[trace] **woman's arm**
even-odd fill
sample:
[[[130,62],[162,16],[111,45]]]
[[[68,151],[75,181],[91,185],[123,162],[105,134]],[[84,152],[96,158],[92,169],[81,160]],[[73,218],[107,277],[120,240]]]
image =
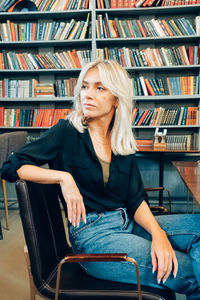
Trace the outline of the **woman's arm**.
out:
[[[76,184],[71,174],[67,172],[48,169],[46,169],[36,166],[27,164],[20,167],[17,171],[17,173],[20,179],[31,181],[44,184],[58,184],[61,186],[61,190],[65,201],[67,205],[68,219],[74,226],[78,226],[80,222],[80,217],[82,217],[83,221],[86,222],[86,215],[85,208],[82,197]]]
[[[178,270],[178,264],[177,260],[176,255],[168,239],[166,234],[159,225],[151,212],[149,207],[145,201],[143,201],[136,211],[134,216],[134,220],[142,227],[152,235],[151,255],[153,268],[153,274],[158,268],[157,278],[158,284],[162,280],[164,284],[171,272],[173,267],[173,274],[175,278]]]

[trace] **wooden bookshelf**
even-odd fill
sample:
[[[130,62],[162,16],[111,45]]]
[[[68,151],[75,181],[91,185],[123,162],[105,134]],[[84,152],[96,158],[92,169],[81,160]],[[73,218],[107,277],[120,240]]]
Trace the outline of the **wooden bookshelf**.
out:
[[[91,60],[97,58],[97,49],[110,48],[118,48],[122,47],[143,49],[148,47],[152,48],[169,47],[173,46],[176,47],[183,45],[187,47],[192,46],[200,46],[200,36],[196,35],[161,37],[114,38],[96,38],[96,22],[97,16],[107,13],[110,19],[117,17],[123,19],[138,19],[142,21],[154,18],[172,19],[184,17],[189,19],[194,28],[194,18],[200,15],[200,5],[191,5],[159,7],[116,9],[96,9],[96,1],[92,0],[92,5],[93,9],[60,11],[43,11],[20,13],[15,12],[11,13],[0,13],[1,24],[8,21],[19,23],[34,22],[44,22],[57,21],[62,22],[73,18],[76,20],[85,20],[89,12],[90,15],[91,28],[89,38],[87,37],[83,40],[62,40],[18,41],[0,41],[0,50],[13,51],[20,49],[20,52],[44,53],[75,49],[78,50],[87,50],[91,51]],[[81,68],[63,69],[53,68],[55,69],[35,69],[29,70],[19,69],[21,70],[0,69],[0,80],[5,78],[16,79],[35,78],[41,82],[49,82],[53,83],[57,79],[66,79],[72,77],[78,77]],[[137,77],[142,76],[150,78],[177,76],[196,76],[200,77],[200,63],[193,65],[148,66],[132,67],[129,66],[125,67],[131,77]],[[167,95],[145,96],[143,95],[134,97],[136,107],[140,110],[147,108],[152,109],[157,107],[174,108],[182,106],[196,106],[200,107],[200,94],[194,94],[192,95]],[[20,108],[30,107],[45,108],[71,108],[73,97],[58,97],[52,98],[30,98],[26,99],[10,98],[6,97],[2,99],[0,106]],[[176,135],[198,133],[200,137],[200,125],[186,126],[173,126],[168,125],[159,127],[168,129],[168,134],[178,134]],[[154,126],[133,126],[136,138],[152,138],[156,127]],[[13,129],[17,130],[22,128],[1,127],[0,132]],[[35,128],[38,132],[45,128]],[[35,129],[27,127],[28,132]]]

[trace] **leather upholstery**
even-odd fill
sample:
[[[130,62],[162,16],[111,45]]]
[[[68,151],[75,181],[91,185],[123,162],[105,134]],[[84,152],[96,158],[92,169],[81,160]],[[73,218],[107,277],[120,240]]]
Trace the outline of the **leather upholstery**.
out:
[[[55,294],[56,276],[57,266],[59,262],[67,253],[71,253],[71,248],[68,246],[61,213],[59,201],[57,195],[58,185],[43,185],[30,182],[25,182],[20,180],[16,182],[16,189],[18,197],[20,210],[20,214],[31,263],[31,270],[36,287],[42,295],[50,299],[54,299]],[[60,287],[59,299],[74,300],[119,300],[138,299],[136,286],[129,284],[125,284],[102,280],[91,277],[84,272],[77,263],[65,263],[62,268]],[[174,293],[168,290],[164,290],[152,288],[142,287],[142,299],[161,300],[175,300]]]

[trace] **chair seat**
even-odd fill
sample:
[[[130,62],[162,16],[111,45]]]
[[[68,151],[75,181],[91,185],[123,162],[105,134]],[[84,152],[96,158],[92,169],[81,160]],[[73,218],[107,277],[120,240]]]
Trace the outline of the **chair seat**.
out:
[[[62,268],[62,274],[60,284],[60,288],[59,299],[74,300],[80,300],[79,296],[81,295],[81,299],[90,300],[95,300],[102,299],[102,295],[104,300],[117,300],[121,299],[126,300],[133,300],[138,299],[137,290],[137,286],[132,284],[125,284],[109,281],[97,279],[89,275],[76,263],[65,263]],[[174,300],[174,294],[169,290],[163,289],[159,289],[159,294],[160,295],[156,295],[158,289],[142,286],[142,300],[163,300],[163,298],[167,300]],[[56,285],[56,271],[50,278],[43,286],[44,287],[38,289],[43,296],[54,299],[54,293]]]

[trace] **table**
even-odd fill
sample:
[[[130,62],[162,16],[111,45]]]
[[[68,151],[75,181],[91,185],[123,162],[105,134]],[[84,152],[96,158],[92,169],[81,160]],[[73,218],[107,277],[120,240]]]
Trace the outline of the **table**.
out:
[[[172,150],[164,149],[166,150],[158,149],[154,149],[153,146],[145,146],[137,145],[138,151],[138,153],[153,153],[158,155],[159,161],[159,186],[162,187],[163,187],[164,175],[164,155],[167,153],[172,153],[176,154],[183,153],[199,153],[199,151],[197,150]],[[159,191],[159,206],[163,206],[163,191]]]
[[[197,163],[199,162],[193,161],[172,161],[173,166],[174,166],[180,175],[183,181],[191,194],[192,194],[193,198],[197,203],[200,208],[200,164]]]

